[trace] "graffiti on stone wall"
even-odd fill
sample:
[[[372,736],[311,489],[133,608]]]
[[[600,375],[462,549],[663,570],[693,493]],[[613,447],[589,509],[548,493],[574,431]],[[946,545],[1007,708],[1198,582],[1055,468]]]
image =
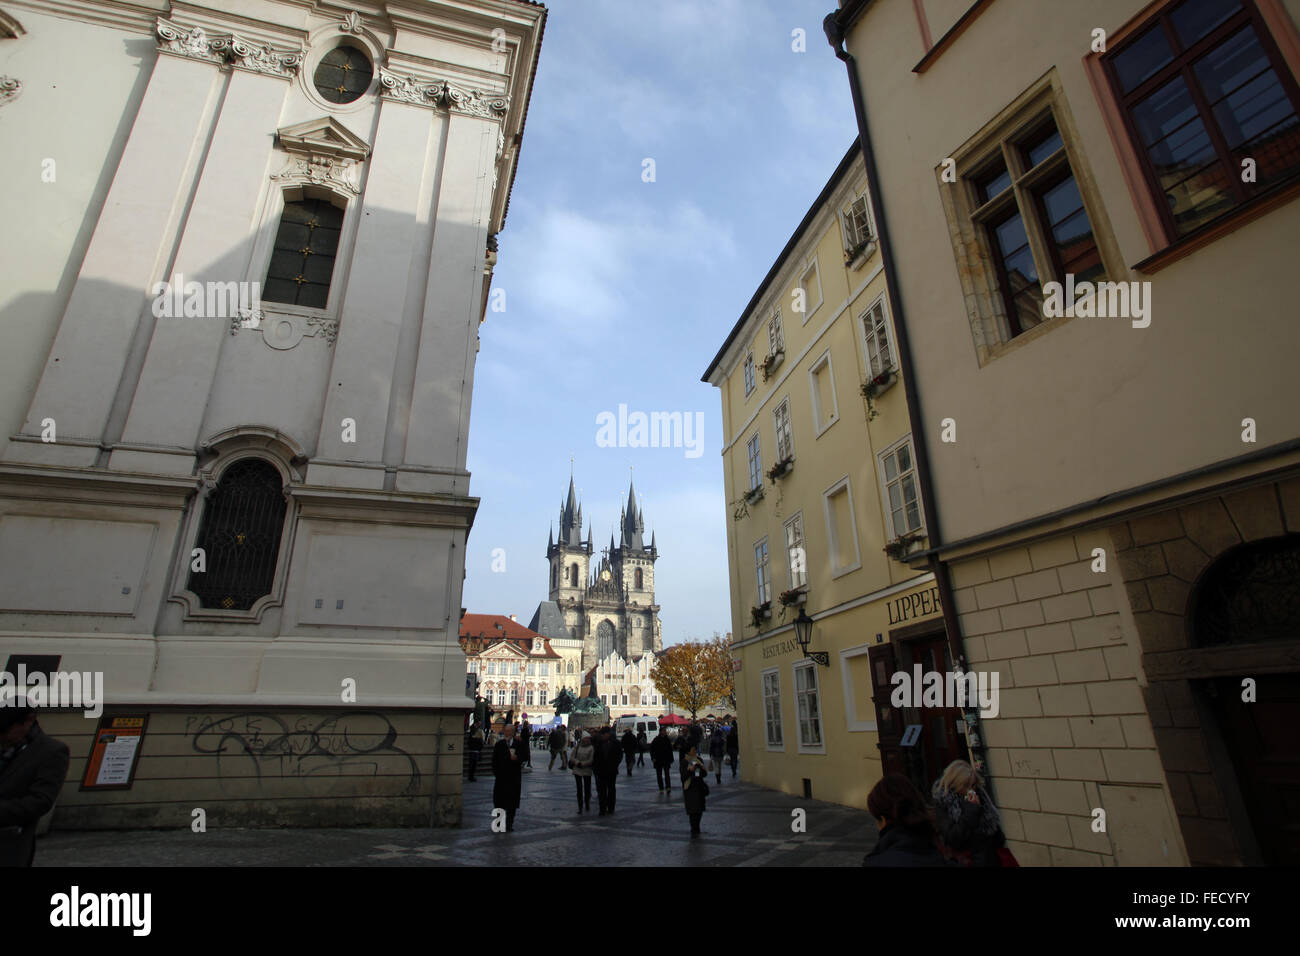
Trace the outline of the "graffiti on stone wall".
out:
[[[267,713],[210,714],[186,717],[186,732],[196,753],[216,756],[216,776],[245,776],[250,765],[257,779],[356,774],[358,768],[368,768],[372,776],[380,773],[379,757],[395,755],[406,759],[410,775],[403,793],[416,793],[421,778],[415,759],[396,744],[398,732],[385,715],[375,712],[358,712],[332,716],[306,715],[293,719],[292,728],[283,717]]]

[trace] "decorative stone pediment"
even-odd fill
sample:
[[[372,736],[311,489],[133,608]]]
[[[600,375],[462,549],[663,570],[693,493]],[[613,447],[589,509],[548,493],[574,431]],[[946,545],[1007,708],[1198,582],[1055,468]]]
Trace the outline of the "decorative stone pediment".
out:
[[[271,179],[281,183],[309,183],[330,188],[350,196],[356,196],[359,191],[357,163],[365,160],[370,153],[370,146],[331,117],[322,117],[280,129],[277,133],[279,144],[289,155],[289,163]]]
[[[370,146],[332,117],[326,116],[282,128],[276,132],[280,144],[286,151],[333,157],[338,160],[349,159],[359,161],[368,158]]]
[[[304,54],[302,49],[281,48],[231,33],[212,34],[199,25],[187,26],[160,17],[155,25],[159,52],[212,62],[222,67],[238,69],[290,79],[302,65]]]

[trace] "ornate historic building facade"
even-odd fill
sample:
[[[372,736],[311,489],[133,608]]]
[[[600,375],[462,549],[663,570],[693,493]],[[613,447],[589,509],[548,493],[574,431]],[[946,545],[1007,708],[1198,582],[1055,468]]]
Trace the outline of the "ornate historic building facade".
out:
[[[457,641],[466,539],[479,501],[470,495],[466,448],[478,337],[517,160],[547,12],[526,0],[381,0],[354,8],[324,0],[241,0],[239,4],[154,0],[15,0],[0,18],[0,108],[8,142],[0,172],[12,195],[11,218],[31,225],[0,236],[0,260],[22,284],[1,303],[6,334],[0,378],[0,647],[52,670],[104,673],[105,707],[146,727],[129,785],[111,792],[82,788],[97,726],[77,710],[47,714],[42,722],[74,755],[54,827],[188,826],[192,807],[208,807],[208,826],[458,823],[465,660]]]
[[[655,598],[654,570],[658,555],[653,531],[648,546],[644,539],[645,523],[632,486],[620,518],[620,539],[616,547],[612,534],[608,548],[602,551],[599,562],[592,566],[594,554],[589,527],[584,541],[582,514],[571,478],[566,499],[561,506],[558,541],[553,528],[548,538],[547,554],[550,578],[549,600],[539,605],[531,626],[549,638],[573,638],[582,641],[580,668],[583,674],[614,653],[630,664],[662,649],[661,623]]]

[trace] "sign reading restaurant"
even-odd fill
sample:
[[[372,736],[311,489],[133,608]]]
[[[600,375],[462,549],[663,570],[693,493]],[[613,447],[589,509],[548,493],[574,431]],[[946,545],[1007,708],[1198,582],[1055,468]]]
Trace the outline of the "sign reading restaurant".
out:
[[[768,658],[777,656],[797,650],[799,646],[797,641],[793,639],[788,639],[763,645],[763,658]]]
[[[903,623],[908,620],[940,612],[942,609],[940,601],[938,586],[902,595],[890,602],[888,606],[889,622],[891,626]]]

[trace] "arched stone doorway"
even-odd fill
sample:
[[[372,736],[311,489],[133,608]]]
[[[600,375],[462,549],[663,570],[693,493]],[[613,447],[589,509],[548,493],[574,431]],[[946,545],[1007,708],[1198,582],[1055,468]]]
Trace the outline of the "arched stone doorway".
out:
[[[1193,590],[1188,607],[1191,646],[1225,652],[1224,665],[1238,673],[1217,676],[1197,682],[1235,772],[1235,783],[1262,862],[1273,865],[1300,864],[1300,679],[1300,655],[1289,653],[1291,673],[1275,671],[1276,664],[1254,661],[1239,669],[1229,664],[1231,652],[1238,648],[1254,655],[1269,644],[1300,642],[1300,533],[1244,544],[1223,553],[1207,568]]]

